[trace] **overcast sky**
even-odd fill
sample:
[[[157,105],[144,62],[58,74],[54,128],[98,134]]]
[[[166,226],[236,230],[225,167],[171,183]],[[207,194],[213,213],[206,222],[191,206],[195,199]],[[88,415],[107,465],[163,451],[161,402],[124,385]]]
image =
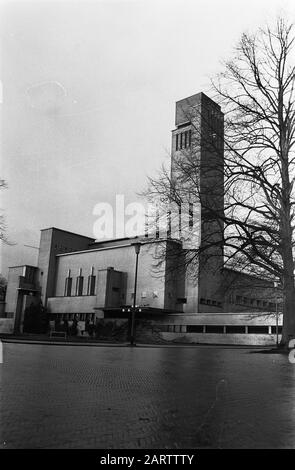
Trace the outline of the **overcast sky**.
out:
[[[3,86],[3,101],[1,105],[1,164],[0,177],[7,181],[9,188],[2,192],[1,206],[5,213],[8,237],[16,245],[2,248],[2,273],[7,274],[7,266],[36,262],[38,251],[23,245],[39,246],[40,229],[54,226],[93,237],[94,207],[99,202],[115,203],[115,194],[125,194],[126,203],[137,200],[136,193],[144,187],[147,175],[153,174],[166,158],[170,150],[170,132],[174,125],[175,101],[201,91],[210,93],[210,77],[222,70],[221,60],[229,58],[233,47],[244,30],[254,30],[282,14],[293,20],[295,12],[295,2],[286,0],[180,0],[157,0],[107,1],[79,2],[1,2],[1,78]]]

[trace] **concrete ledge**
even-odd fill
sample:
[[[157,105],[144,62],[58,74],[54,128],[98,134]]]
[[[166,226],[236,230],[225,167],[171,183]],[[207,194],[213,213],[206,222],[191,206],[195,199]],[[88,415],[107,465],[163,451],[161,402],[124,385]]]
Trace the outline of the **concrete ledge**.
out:
[[[273,312],[248,312],[244,313],[207,313],[177,314],[170,314],[163,318],[150,320],[154,324],[163,324],[167,325],[171,324],[178,325],[224,325],[263,326],[270,326],[276,324],[276,314]],[[282,327],[283,318],[283,314],[278,314],[278,325]]]
[[[96,296],[74,296],[70,297],[52,297],[48,298],[48,306],[50,313],[57,313],[61,314],[66,313],[94,313],[94,307],[96,307],[96,300],[97,302]]]

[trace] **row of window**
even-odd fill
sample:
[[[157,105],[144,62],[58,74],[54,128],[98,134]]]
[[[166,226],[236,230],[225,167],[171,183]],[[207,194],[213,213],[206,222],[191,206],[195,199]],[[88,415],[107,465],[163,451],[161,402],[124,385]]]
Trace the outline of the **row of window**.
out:
[[[187,332],[188,333],[212,333],[241,334],[276,334],[276,326],[254,325],[245,326],[243,325],[186,325],[188,326],[180,325],[161,325],[160,327],[161,331],[181,333]],[[278,325],[278,334],[282,334],[282,327]]]
[[[216,333],[237,334],[276,334],[276,326],[254,325],[245,326],[243,325],[188,325],[187,328],[187,332],[206,333]],[[278,334],[282,334],[282,328],[280,325],[278,328]]]
[[[187,130],[189,131],[186,131],[176,134],[176,150],[187,149],[185,148],[190,148],[191,144],[191,130]]]
[[[223,307],[222,306],[222,302],[210,299],[201,298],[200,300],[200,304],[211,305],[211,306],[215,306],[219,308]]]
[[[74,321],[72,320],[81,321],[87,321],[94,322],[95,320],[95,314],[89,313],[67,313],[65,314],[51,314],[50,321],[60,320],[61,321]]]
[[[233,295],[234,294],[230,295],[228,300],[230,304],[242,305],[246,305],[252,307],[266,308],[271,310],[275,310],[276,306],[277,305],[273,302],[269,302],[265,300],[251,298],[245,297],[239,295],[235,296]]]
[[[73,295],[80,296],[84,295],[83,291],[84,287],[84,278],[81,274],[76,278],[75,289],[74,294],[73,291],[73,278],[69,276],[66,278],[65,283],[64,296],[65,296],[69,297]],[[87,285],[87,291],[86,295],[95,295],[96,276],[92,274],[88,276]]]

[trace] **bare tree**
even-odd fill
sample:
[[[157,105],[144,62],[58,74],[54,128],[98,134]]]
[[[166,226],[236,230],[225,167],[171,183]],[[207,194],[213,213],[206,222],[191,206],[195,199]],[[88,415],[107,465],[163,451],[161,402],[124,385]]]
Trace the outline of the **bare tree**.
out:
[[[153,199],[157,193],[162,201],[180,201],[184,198],[199,200],[202,206],[202,233],[206,224],[210,226],[210,230],[205,230],[207,241],[203,238],[199,250],[190,250],[186,260],[188,264],[207,253],[208,257],[223,258],[225,264],[233,264],[248,273],[253,272],[269,279],[279,279],[282,287],[284,321],[283,326],[282,345],[287,344],[289,337],[295,335],[294,239],[294,189],[295,173],[294,169],[295,117],[294,88],[295,69],[294,64],[294,39],[293,26],[282,19],[278,19],[274,27],[262,29],[255,34],[243,34],[232,59],[224,64],[224,70],[212,84],[215,95],[225,114],[224,133],[224,159],[221,141],[223,133],[218,134],[216,127],[207,133],[208,138],[206,145],[210,146],[213,157],[207,168],[207,184],[202,188],[198,177],[200,173],[199,162],[193,147],[172,163],[177,166],[177,181],[172,180],[170,172],[162,168],[159,177],[150,179],[148,193]],[[217,178],[218,173],[222,173],[223,177]],[[192,118],[191,123],[197,128]]]
[[[0,241],[5,242],[7,242],[7,239],[5,233],[6,225],[5,227],[5,222],[3,214],[0,214]],[[1,190],[7,187],[6,183],[4,180],[0,179],[0,190]]]
[[[237,48],[235,58],[225,64],[225,70],[214,85],[226,115],[225,139],[226,151],[226,178],[225,193],[228,193],[227,214],[230,223],[226,238],[226,244],[233,256],[255,266],[263,273],[267,273],[280,279],[283,291],[284,321],[282,343],[286,343],[289,336],[295,336],[295,309],[293,237],[294,225],[294,143],[295,119],[294,88],[295,68],[292,62],[293,56],[294,37],[291,25],[287,24],[283,19],[279,19],[274,28],[261,30],[255,35],[243,35]]]

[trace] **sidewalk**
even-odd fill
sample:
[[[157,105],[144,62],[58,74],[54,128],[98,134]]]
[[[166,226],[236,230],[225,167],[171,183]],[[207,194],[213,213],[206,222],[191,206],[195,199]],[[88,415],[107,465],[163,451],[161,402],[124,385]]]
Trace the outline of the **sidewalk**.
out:
[[[68,337],[68,339],[60,338],[51,338],[47,335],[35,334],[24,334],[20,335],[0,334],[0,340],[4,343],[36,344],[43,345],[76,346],[112,347],[129,347],[130,345],[129,341],[101,340],[96,338],[84,337]],[[231,349],[264,350],[268,352],[277,351],[273,347],[249,345],[242,345],[208,344],[204,343],[200,344],[196,343],[168,343],[164,344],[158,343],[150,343],[138,342],[135,347],[154,348],[199,348],[210,348]]]
[[[26,334],[18,335],[4,334],[0,334],[0,340],[5,343],[17,343],[40,344],[62,345],[77,346],[124,346],[128,345],[128,342],[124,342],[103,340],[99,340],[95,338],[85,337],[68,337],[68,339],[62,338],[50,338],[49,335],[35,334]]]

